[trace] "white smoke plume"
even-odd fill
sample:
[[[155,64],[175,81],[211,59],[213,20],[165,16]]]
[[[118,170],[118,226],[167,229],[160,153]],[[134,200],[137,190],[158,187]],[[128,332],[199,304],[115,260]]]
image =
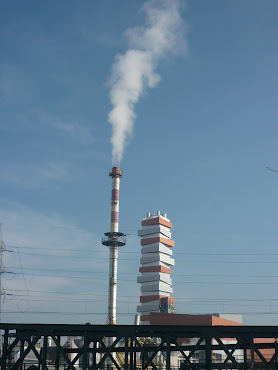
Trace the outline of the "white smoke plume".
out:
[[[181,13],[184,3],[180,0],[149,0],[143,5],[142,10],[145,15],[145,25],[129,29],[126,32],[129,49],[125,54],[116,55],[115,62],[112,68],[112,73],[110,81],[110,100],[113,107],[109,114],[108,119],[112,126],[112,133],[111,142],[113,147],[112,151],[113,161],[114,164],[119,164],[122,159],[125,146],[128,138],[132,133],[135,117],[135,106],[139,99],[147,88],[154,88],[159,82],[161,78],[155,71],[159,61],[171,53],[174,54],[183,53],[186,49],[186,41],[184,37],[185,31],[185,25],[181,17]]]

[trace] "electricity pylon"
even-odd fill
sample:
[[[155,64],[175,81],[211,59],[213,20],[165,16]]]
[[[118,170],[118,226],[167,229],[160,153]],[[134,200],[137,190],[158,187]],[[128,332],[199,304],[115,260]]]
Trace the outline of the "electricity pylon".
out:
[[[3,252],[7,250],[6,249],[3,239],[2,232],[2,226],[0,223],[0,325],[2,322],[2,307],[4,299],[5,292],[4,289],[2,282],[2,276],[5,272],[6,271],[3,263]],[[2,334],[0,330],[0,352],[2,355]]]

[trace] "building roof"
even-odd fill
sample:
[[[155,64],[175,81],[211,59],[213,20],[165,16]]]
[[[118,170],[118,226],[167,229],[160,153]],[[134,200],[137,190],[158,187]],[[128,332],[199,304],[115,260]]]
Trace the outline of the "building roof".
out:
[[[218,326],[243,326],[243,324],[233,321],[225,319],[212,315],[198,315],[182,314],[160,313],[152,312],[143,320],[150,321],[150,325],[189,325]]]

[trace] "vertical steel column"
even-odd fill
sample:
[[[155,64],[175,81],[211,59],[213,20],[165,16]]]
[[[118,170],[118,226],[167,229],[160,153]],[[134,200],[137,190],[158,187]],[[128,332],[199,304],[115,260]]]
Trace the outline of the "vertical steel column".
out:
[[[24,342],[25,342],[22,336],[20,344],[20,357],[22,357],[24,350]],[[21,362],[20,366],[20,370],[24,369],[23,368],[23,364]]]
[[[134,350],[134,346],[135,342],[133,337],[131,337],[130,340],[130,369],[132,370],[134,369],[133,354]]]
[[[96,370],[98,368],[97,365],[96,355],[97,353],[97,342],[96,339],[93,343],[93,370]]]
[[[138,351],[134,350],[134,363],[133,361],[134,369],[136,370],[137,368],[137,352]]]
[[[141,358],[142,366],[142,370],[145,370],[145,352],[143,351],[141,351]]]
[[[278,364],[277,359],[278,353],[277,342],[277,338],[275,338],[275,357],[276,355],[275,360],[275,369],[277,370],[278,368]]]
[[[42,358],[42,370],[47,370],[46,360],[47,358],[47,344],[48,338],[49,337],[45,336],[43,338]]]
[[[2,361],[1,368],[2,370],[6,370],[7,356],[8,341],[9,333],[9,329],[5,329],[4,340],[2,355]]]
[[[166,370],[171,370],[171,353],[170,340],[169,336],[167,336],[166,351]]]
[[[56,355],[55,366],[55,370],[59,370],[60,364],[60,343],[61,339],[60,336],[57,336],[57,343],[55,343],[56,345]],[[54,338],[53,339],[54,341]]]
[[[211,344],[212,339],[210,337],[206,337],[205,340],[206,347],[205,351],[206,361],[206,370],[212,370],[212,342]]]
[[[254,354],[254,341],[252,336],[250,343],[251,360],[250,369],[253,370],[254,368],[255,359]]]
[[[83,353],[83,360],[82,358],[83,362],[82,369],[85,370],[87,369],[88,357],[88,344],[89,346],[88,339],[88,332],[85,332],[84,335]]]
[[[126,335],[125,340],[125,360],[124,369],[127,370],[128,370],[128,354],[129,356],[128,347],[128,338]]]
[[[245,340],[243,344],[242,342],[243,346],[244,360],[244,369],[247,370],[248,370],[248,363],[247,352],[247,348]]]

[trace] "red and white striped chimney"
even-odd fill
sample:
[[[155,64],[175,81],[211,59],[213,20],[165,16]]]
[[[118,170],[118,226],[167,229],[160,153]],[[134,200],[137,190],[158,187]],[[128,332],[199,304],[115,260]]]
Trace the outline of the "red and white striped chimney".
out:
[[[122,177],[122,173],[119,167],[112,167],[114,168],[110,171],[109,176],[112,177],[112,186],[111,207],[111,224],[110,231],[113,232],[118,232],[119,226],[119,198],[120,178]]]
[[[109,275],[109,285],[108,308],[108,316],[107,323],[112,325],[116,324],[116,311],[117,289],[117,273],[118,251],[118,247],[122,246],[126,243],[124,234],[119,232],[119,200],[120,178],[122,177],[122,173],[119,167],[113,167],[109,174],[112,179],[111,211],[110,232],[105,233],[105,236],[102,241],[102,244],[108,246],[110,250]]]

